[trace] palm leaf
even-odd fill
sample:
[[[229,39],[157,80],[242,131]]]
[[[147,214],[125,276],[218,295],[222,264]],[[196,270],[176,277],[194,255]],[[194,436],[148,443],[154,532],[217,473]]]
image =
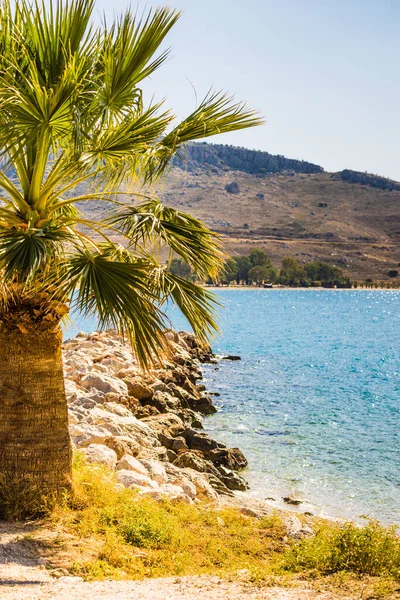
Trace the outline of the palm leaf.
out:
[[[57,226],[54,228],[50,227],[42,229],[26,228],[28,229],[0,229],[0,263],[2,267],[3,275],[6,279],[18,277],[29,280],[39,271],[45,267],[58,255],[62,254],[63,250],[63,242],[71,240],[71,234]]]
[[[64,283],[70,294],[76,292],[73,298],[73,305],[84,315],[97,315],[100,329],[114,328],[129,339],[141,363],[146,366],[155,361],[166,348],[165,331],[165,317],[156,306],[156,296],[151,290],[150,270],[147,262],[138,260],[130,263],[110,260],[102,254],[82,250],[73,255],[66,264]]]
[[[163,268],[156,271],[154,279],[156,288],[160,294],[163,302],[171,299],[178,307],[189,323],[196,335],[203,341],[208,341],[213,335],[219,331],[216,319],[216,309],[221,306],[214,294],[205,288],[176,275],[175,275]]]
[[[133,246],[142,241],[161,241],[168,245],[170,249],[186,260],[199,275],[216,277],[223,264],[224,256],[217,235],[210,231],[201,221],[190,215],[165,206],[156,198],[151,198],[136,207],[127,207],[121,210],[116,216],[112,217],[111,222],[121,229],[128,238]]]

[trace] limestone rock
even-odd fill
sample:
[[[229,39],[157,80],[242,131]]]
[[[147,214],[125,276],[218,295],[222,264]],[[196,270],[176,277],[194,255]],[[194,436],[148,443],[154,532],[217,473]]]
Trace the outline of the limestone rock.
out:
[[[122,484],[125,488],[132,487],[147,487],[155,489],[159,487],[157,483],[151,480],[150,477],[141,474],[131,470],[122,470],[117,471],[117,481]]]
[[[241,451],[237,448],[220,448],[212,450],[208,455],[208,458],[217,466],[224,466],[229,469],[234,470],[239,470],[247,467],[247,460]]]
[[[207,433],[200,433],[192,429],[187,429],[182,434],[186,440],[188,447],[195,450],[199,450],[203,452],[209,452],[213,450],[218,448],[218,443],[214,440],[209,437]]]
[[[219,475],[219,479],[225,484],[228,489],[238,491],[245,491],[249,489],[249,486],[245,479],[233,471],[228,469],[222,465],[218,467]]]
[[[168,482],[168,477],[165,469],[158,461],[149,459],[141,458],[140,462],[143,464],[152,480],[156,482],[161,485]]]
[[[190,468],[196,471],[201,472],[206,472],[207,468],[204,459],[203,459],[193,452],[188,451],[181,454],[178,457],[174,462],[174,465],[181,468]]]
[[[189,398],[188,401],[189,406],[194,410],[206,415],[213,414],[218,411],[214,405],[210,397],[206,396],[202,396],[199,398]]]
[[[87,389],[94,388],[101,391],[105,393],[112,392],[117,393],[121,395],[128,395],[128,388],[125,382],[117,378],[114,378],[107,375],[94,373],[92,372],[84,376],[81,381],[82,386]]]
[[[142,449],[142,447],[137,443],[133,441],[127,436],[109,436],[104,439],[103,443],[107,446],[115,451],[119,460],[125,455],[137,456]]]
[[[158,433],[161,433],[165,435],[173,436],[178,435],[183,432],[185,428],[183,423],[181,419],[176,415],[172,413],[166,413],[145,418],[141,420]]]
[[[147,470],[143,464],[138,460],[132,456],[128,454],[126,454],[119,460],[117,466],[117,470],[123,470],[134,471],[142,475],[148,476],[149,474]]]
[[[93,426],[84,422],[80,422],[79,425],[70,425],[69,429],[71,437],[77,447],[86,447],[92,444],[103,444],[105,439],[109,436],[109,432],[107,430]]]
[[[170,449],[177,453],[181,451],[184,451],[189,450],[184,437],[179,436],[175,438],[172,438]]]
[[[91,444],[82,450],[88,462],[96,462],[104,464],[111,468],[114,468],[117,462],[117,456],[115,452],[110,448],[102,444]]]
[[[141,401],[146,400],[150,400],[154,396],[154,391],[151,387],[144,383],[140,377],[127,377],[123,380],[127,387],[129,395],[134,397]]]

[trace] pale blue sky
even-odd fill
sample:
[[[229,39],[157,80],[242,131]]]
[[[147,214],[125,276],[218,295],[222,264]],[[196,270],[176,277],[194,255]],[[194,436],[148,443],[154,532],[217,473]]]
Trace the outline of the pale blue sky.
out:
[[[146,88],[159,99],[166,97],[167,103],[180,117],[193,110],[195,99],[191,81],[200,99],[211,86],[227,90],[262,113],[268,122],[262,127],[225,135],[215,140],[315,162],[330,171],[348,168],[376,173],[400,180],[400,84],[399,69],[400,47],[400,0],[175,0],[167,2],[140,2],[139,7],[166,5],[185,11],[167,40],[173,50],[171,58],[154,76]],[[130,4],[126,0],[98,0],[97,8],[111,14]]]

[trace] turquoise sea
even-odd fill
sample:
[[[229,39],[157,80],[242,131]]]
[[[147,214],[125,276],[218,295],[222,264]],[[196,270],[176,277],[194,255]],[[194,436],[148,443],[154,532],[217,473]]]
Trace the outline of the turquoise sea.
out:
[[[220,315],[221,334],[213,344],[214,351],[223,354],[239,354],[243,360],[235,362],[222,361],[217,365],[206,365],[204,374],[207,388],[221,395],[214,400],[220,412],[206,419],[205,427],[215,437],[231,446],[240,447],[249,459],[249,468],[244,474],[251,485],[251,494],[261,498],[276,498],[270,503],[278,505],[282,496],[298,496],[306,501],[301,507],[315,513],[357,519],[363,516],[380,518],[384,522],[400,524],[400,291],[221,289],[216,292],[225,306]],[[176,328],[185,328],[184,320],[174,309],[169,313]],[[76,321],[75,328],[89,331],[94,325],[88,321]]]

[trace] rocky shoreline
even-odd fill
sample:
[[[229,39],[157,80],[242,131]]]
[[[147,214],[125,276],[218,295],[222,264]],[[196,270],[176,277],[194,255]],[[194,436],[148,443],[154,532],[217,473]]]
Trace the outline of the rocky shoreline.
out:
[[[64,368],[71,438],[74,448],[79,449],[90,462],[103,463],[115,470],[118,483],[124,487],[137,488],[139,493],[158,498],[167,497],[191,503],[204,500],[218,503],[233,496],[235,490],[246,491],[249,485],[238,472],[247,466],[247,460],[238,448],[228,448],[203,431],[202,416],[214,413],[216,409],[202,382],[201,363],[219,362],[210,348],[199,343],[193,334],[168,332],[172,352],[159,367],[147,373],[141,370],[128,345],[113,330],[108,332],[80,333],[73,339],[65,341],[63,346]]]

